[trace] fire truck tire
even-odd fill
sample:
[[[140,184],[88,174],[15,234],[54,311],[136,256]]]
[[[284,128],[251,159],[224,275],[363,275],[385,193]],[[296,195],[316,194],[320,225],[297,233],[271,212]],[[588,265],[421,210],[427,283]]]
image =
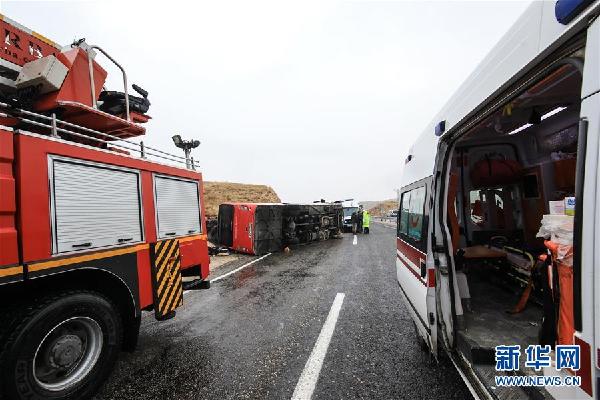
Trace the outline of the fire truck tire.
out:
[[[18,322],[5,344],[4,351],[0,356],[0,366],[2,383],[0,396],[9,399],[85,399],[92,396],[110,373],[119,353],[123,338],[123,327],[118,309],[110,300],[98,293],[90,291],[68,291],[51,295],[22,308]]]

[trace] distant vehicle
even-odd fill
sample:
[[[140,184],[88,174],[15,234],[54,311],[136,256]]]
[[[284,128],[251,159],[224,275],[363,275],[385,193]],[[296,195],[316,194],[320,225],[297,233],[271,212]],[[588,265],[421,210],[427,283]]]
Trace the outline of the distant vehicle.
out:
[[[393,218],[397,218],[398,214],[398,210],[391,210],[387,213],[387,217]]]
[[[418,341],[436,357],[441,350],[448,354],[476,399],[538,398],[551,399],[599,399],[600,386],[600,331],[598,305],[600,283],[598,241],[600,230],[598,206],[600,107],[600,80],[598,76],[600,53],[600,2],[562,1],[533,3],[480,64],[411,147],[404,163],[397,229],[396,269],[400,295],[412,316]],[[560,385],[513,386],[497,383],[507,376],[556,383]],[[533,350],[547,349],[547,368],[537,368],[517,360],[532,359]],[[560,363],[559,356],[566,347],[574,350],[571,364]],[[512,348],[516,362],[502,363],[503,349]]]
[[[358,207],[357,207],[351,206],[353,207],[344,207],[343,210],[344,214],[343,221],[343,231],[346,232],[352,231],[352,226],[351,217],[354,212],[358,211]]]

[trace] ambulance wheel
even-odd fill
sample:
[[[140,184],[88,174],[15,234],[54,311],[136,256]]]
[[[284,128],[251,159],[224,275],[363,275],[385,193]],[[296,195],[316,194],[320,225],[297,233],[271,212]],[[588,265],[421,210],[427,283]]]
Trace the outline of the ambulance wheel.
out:
[[[123,338],[123,330],[120,315],[116,307],[106,298],[98,293],[87,291],[70,291],[49,296],[20,309],[21,313],[0,357],[1,383],[1,392],[7,399],[84,399],[92,396],[110,373],[119,353]]]
[[[416,323],[413,322],[414,332],[416,342],[419,348],[424,352],[428,351],[428,345],[424,338],[423,338],[418,329]]]

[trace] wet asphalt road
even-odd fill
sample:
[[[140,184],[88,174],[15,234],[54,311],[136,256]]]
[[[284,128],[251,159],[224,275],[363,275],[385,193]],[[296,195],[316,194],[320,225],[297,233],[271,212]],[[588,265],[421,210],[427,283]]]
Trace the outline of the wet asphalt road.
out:
[[[395,274],[395,241],[394,230],[379,224],[372,224],[371,235],[359,235],[357,245],[352,245],[352,234],[346,234],[343,240],[332,240],[301,247],[290,252],[274,254],[213,284],[210,290],[191,291],[185,294],[183,305],[174,319],[157,323],[151,314],[144,315],[138,349],[135,353],[123,353],[111,377],[98,394],[96,399],[290,399],[337,293],[346,294],[312,399],[469,399],[470,394],[450,362],[444,358],[437,364],[416,345],[411,318],[400,299]],[[219,268],[214,276],[222,275],[234,266]]]

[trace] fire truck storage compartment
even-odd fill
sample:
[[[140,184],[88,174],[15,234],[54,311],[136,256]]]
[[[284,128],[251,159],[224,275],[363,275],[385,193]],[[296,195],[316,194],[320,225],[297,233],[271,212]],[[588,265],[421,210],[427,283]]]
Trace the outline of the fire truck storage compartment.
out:
[[[142,242],[142,212],[140,190],[140,175],[138,171],[124,168],[51,156],[49,160],[50,167],[52,224],[53,230],[53,253],[61,253]]]
[[[551,285],[551,276],[559,277],[560,268],[542,263],[548,256],[548,241],[538,235],[543,217],[561,212],[558,206],[575,195],[576,160],[578,155],[578,127],[580,111],[581,77],[578,62],[560,64],[524,91],[477,124],[455,143],[451,157],[448,192],[448,228],[452,245],[458,290],[462,306],[457,309],[457,347],[473,365],[477,373],[490,385],[494,384],[488,373],[494,366],[494,347],[503,344],[520,345],[524,348],[530,345],[572,344],[572,333],[561,336],[571,343],[560,341],[561,329],[557,321],[561,318],[572,318],[573,306],[565,307],[555,298],[558,291],[562,297],[572,292],[572,283],[562,283],[561,289]]]
[[[154,175],[154,183],[158,237],[162,239],[201,233],[200,204],[200,195],[197,181],[184,179],[161,175]]]

